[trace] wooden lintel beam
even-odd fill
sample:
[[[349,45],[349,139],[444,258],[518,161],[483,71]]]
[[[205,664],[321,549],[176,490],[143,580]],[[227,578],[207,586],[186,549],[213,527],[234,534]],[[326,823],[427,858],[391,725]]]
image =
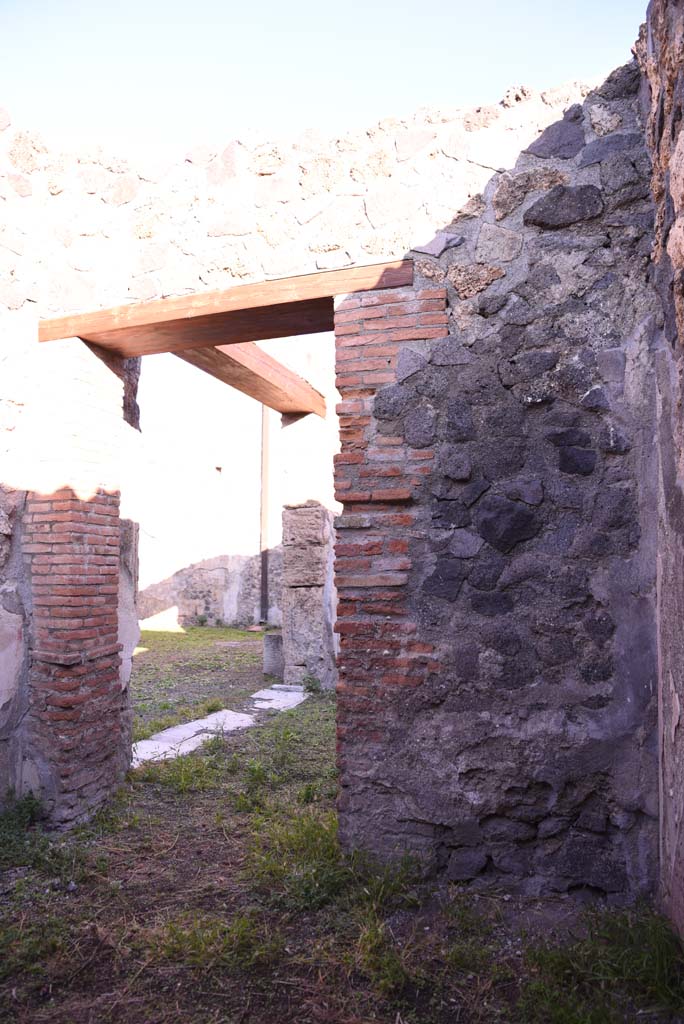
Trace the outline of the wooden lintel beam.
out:
[[[413,262],[406,260],[351,268],[238,286],[224,291],[215,291],[121,306],[80,315],[41,321],[39,328],[40,342],[76,337],[126,357],[165,352],[178,352],[210,346],[233,344],[328,331],[333,329],[333,297],[340,294],[411,285],[413,280]]]
[[[324,418],[326,413],[326,399],[305,380],[270,356],[253,343],[243,343],[224,346],[208,347],[175,353],[178,357],[232,386],[276,411],[292,414],[314,413]]]
[[[232,344],[333,331],[333,299],[321,298],[305,302],[258,307],[245,310],[241,309],[177,320],[170,320],[111,331],[94,331],[75,325],[78,329],[75,335],[83,340],[127,358],[161,353],[176,353],[224,344]]]

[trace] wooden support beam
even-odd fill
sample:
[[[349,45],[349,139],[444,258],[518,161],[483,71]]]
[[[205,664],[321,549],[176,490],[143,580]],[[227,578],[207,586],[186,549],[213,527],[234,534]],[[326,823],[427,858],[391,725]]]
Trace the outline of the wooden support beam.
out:
[[[259,401],[266,406],[282,413],[297,414],[314,413],[324,418],[326,411],[325,398],[307,382],[252,343],[212,347],[207,347],[175,353],[178,357]]]
[[[412,285],[414,264],[408,260],[344,269],[238,286],[224,291],[215,291],[121,306],[80,315],[41,321],[39,328],[40,342],[77,337],[126,357],[165,352],[180,352],[210,346],[231,344],[328,331],[333,330],[333,297],[340,294]]]
[[[307,302],[281,304],[244,310],[240,309],[177,320],[164,320],[143,326],[129,327],[112,331],[93,331],[86,325],[74,324],[75,336],[125,357],[133,357],[161,353],[175,353],[220,344],[234,344],[314,333],[333,331],[333,300],[328,297]]]

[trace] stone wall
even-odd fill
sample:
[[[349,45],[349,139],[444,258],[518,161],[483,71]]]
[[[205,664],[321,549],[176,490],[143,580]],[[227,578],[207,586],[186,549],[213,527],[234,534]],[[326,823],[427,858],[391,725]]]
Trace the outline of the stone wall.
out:
[[[656,559],[653,349],[659,345],[660,303],[648,277],[653,213],[648,184],[650,168],[639,122],[637,69],[633,63],[620,70],[523,149],[511,171],[494,174],[478,200],[444,226],[420,261],[416,290],[352,296],[340,303],[336,317],[342,448],[336,467],[338,495],[344,504],[338,549],[340,660],[341,834],[346,845],[370,848],[384,856],[410,850],[454,880],[537,893],[586,887],[607,893],[649,892],[657,876],[657,792],[655,576]]]
[[[184,567],[168,579],[149,585],[138,597],[139,619],[144,620],[162,613],[172,606],[177,610],[177,621],[182,626],[201,624],[247,626],[260,621],[261,557],[257,555],[223,555]],[[281,605],[282,547],[269,550],[269,623],[278,624],[281,618]]]
[[[667,910],[684,933],[684,834],[684,733],[680,712],[684,701],[684,641],[682,631],[684,616],[684,499],[681,468],[684,445],[682,414],[684,391],[682,385],[684,326],[682,284],[684,277],[684,138],[681,127],[684,94],[684,61],[681,54],[684,35],[684,12],[680,4],[658,0],[649,5],[647,26],[642,31],[636,52],[643,72],[642,103],[647,125],[647,139],[653,162],[652,190],[656,203],[656,226],[653,251],[655,280],[663,302],[665,339],[655,355],[658,386],[658,638],[660,669],[660,781],[661,823],[660,846],[662,895]]]

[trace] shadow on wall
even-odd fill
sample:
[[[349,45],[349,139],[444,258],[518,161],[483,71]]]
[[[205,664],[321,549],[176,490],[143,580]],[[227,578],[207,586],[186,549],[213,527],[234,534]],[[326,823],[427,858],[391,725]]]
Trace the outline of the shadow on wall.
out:
[[[253,625],[261,620],[261,600],[262,558],[261,554],[253,555],[226,554],[203,560],[180,569],[164,580],[148,586],[138,593],[137,604],[140,622],[176,607],[178,624],[182,626],[199,624],[239,626]],[[282,546],[268,549],[268,622],[272,625],[281,625]]]
[[[658,810],[654,588],[656,528],[655,399],[651,352],[660,344],[660,306],[649,275],[653,212],[649,188],[650,167],[638,114],[639,71],[633,62],[620,69],[521,150],[520,133],[506,134],[505,111],[477,110],[461,133],[463,165],[477,162],[483,188],[430,242],[409,252],[416,269],[415,289],[340,300],[336,317],[342,448],[335,479],[346,509],[338,522],[337,577],[341,647],[338,714],[341,776],[340,833],[346,846],[368,848],[383,856],[412,852],[452,879],[536,893],[585,887],[606,893],[651,891],[656,880]],[[477,148],[480,131],[500,118],[502,126]],[[509,154],[514,170],[491,173]]]

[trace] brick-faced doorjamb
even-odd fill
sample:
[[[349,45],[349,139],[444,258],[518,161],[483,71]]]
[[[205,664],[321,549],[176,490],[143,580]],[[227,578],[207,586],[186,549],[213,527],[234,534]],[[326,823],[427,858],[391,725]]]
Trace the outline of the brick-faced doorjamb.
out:
[[[345,509],[337,521],[335,576],[338,598],[337,631],[340,635],[338,702],[338,756],[341,784],[340,808],[342,840],[345,836],[345,814],[350,806],[347,769],[356,743],[367,748],[383,744],[382,711],[407,688],[418,687],[435,667],[433,646],[416,640],[417,627],[409,606],[412,534],[416,525],[415,501],[435,456],[432,447],[411,448],[402,437],[387,433],[372,413],[377,390],[393,384],[415,356],[420,343],[447,337],[446,289],[442,288],[415,289],[409,288],[351,294],[335,300],[336,383],[342,399],[337,409],[340,420],[341,453],[335,457],[335,490]]]

